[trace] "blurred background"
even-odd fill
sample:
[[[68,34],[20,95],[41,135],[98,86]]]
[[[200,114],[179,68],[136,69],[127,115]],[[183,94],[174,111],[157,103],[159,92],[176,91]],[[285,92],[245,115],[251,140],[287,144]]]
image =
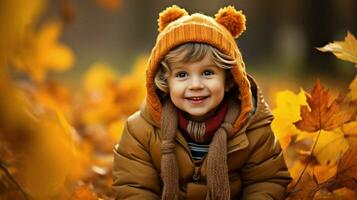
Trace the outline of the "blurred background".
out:
[[[336,59],[333,54],[320,52],[315,47],[321,47],[332,41],[343,40],[348,31],[357,35],[357,1],[351,0],[280,0],[262,1],[242,0],[230,1],[214,0],[207,1],[199,0],[168,0],[164,1],[152,0],[143,1],[135,0],[45,0],[19,1],[1,0],[0,5],[0,153],[0,199],[25,199],[30,197],[36,199],[95,199],[99,196],[104,199],[111,199],[114,195],[110,192],[112,160],[112,148],[119,140],[125,119],[138,109],[145,96],[145,79],[144,75],[146,62],[157,36],[157,22],[158,14],[167,7],[175,4],[186,9],[189,13],[200,12],[212,16],[222,7],[232,5],[243,11],[247,18],[247,29],[237,41],[247,67],[247,71],[257,79],[268,102],[274,107],[277,92],[283,90],[298,92],[302,87],[309,92],[317,79],[332,90],[347,91],[348,86],[355,76],[356,70],[350,63]]]
[[[158,32],[156,22],[159,12],[172,4],[176,4],[186,9],[189,13],[200,12],[213,16],[222,6],[233,5],[238,9],[242,9],[247,17],[247,31],[237,41],[246,63],[248,72],[256,76],[266,84],[270,84],[266,80],[272,79],[274,84],[279,80],[284,82],[292,79],[306,84],[312,77],[324,79],[334,78],[334,83],[347,84],[353,77],[352,69],[346,63],[336,60],[332,54],[324,54],[315,49],[331,41],[343,39],[348,31],[357,33],[357,2],[352,0],[325,0],[321,1],[297,0],[288,1],[280,0],[275,0],[267,2],[243,0],[233,1],[191,1],[187,0],[173,1],[160,1],[152,0],[148,1],[100,0],[84,1],[58,0],[51,1],[42,19],[59,18],[66,22],[65,27],[61,36],[61,40],[72,48],[76,56],[76,61],[73,68],[60,76],[72,85],[76,82],[78,75],[83,73],[89,66],[98,61],[106,63],[116,70],[124,73],[129,71],[138,55],[149,54],[154,44]]]

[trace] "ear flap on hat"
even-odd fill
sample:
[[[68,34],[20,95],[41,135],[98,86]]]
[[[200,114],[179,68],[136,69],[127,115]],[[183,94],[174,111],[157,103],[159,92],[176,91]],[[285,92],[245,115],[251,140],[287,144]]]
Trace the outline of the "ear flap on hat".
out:
[[[158,25],[158,31],[161,32],[167,25],[176,20],[184,16],[188,15],[187,11],[175,5],[172,6],[167,8],[159,14]]]
[[[215,16],[215,21],[227,28],[231,33],[234,38],[238,38],[246,29],[246,20],[245,15],[241,12],[243,11],[238,11],[232,6],[226,6],[228,7],[221,8]]]

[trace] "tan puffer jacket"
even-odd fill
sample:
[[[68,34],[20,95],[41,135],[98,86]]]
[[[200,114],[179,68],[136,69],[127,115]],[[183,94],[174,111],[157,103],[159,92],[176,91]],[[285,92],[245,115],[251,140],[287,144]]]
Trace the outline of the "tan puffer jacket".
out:
[[[270,125],[273,118],[271,112],[254,80],[249,77],[252,93],[256,101],[255,110],[254,114],[250,116],[242,128],[228,141],[227,158],[232,199],[264,200],[269,199],[284,199],[284,195],[286,191],[286,187],[291,180],[286,166],[284,160],[281,148],[271,129]],[[120,143],[114,147],[113,188],[117,199],[161,199],[162,182],[160,177],[161,143],[162,134],[160,129],[154,121],[144,105],[140,110],[128,118]],[[187,143],[182,134],[178,131],[176,137],[176,146],[175,151],[179,166],[180,186],[181,196],[186,199],[205,199],[206,195],[206,159],[195,165]]]

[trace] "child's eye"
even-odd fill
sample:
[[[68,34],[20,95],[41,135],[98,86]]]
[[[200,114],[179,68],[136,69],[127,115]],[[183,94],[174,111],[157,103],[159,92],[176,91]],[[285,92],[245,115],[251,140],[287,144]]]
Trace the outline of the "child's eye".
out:
[[[204,77],[205,76],[209,76],[214,74],[214,72],[210,70],[207,70],[203,72]]]
[[[188,75],[187,72],[180,71],[182,72],[177,72],[175,75],[175,77],[180,78],[184,78]]]

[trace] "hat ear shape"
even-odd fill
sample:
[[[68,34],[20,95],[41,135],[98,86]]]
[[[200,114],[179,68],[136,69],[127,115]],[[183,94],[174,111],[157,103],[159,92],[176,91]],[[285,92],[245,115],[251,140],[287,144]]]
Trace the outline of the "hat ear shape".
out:
[[[238,11],[232,6],[226,6],[228,7],[221,8],[215,16],[215,21],[227,28],[231,33],[234,38],[238,38],[246,29],[246,20],[245,15],[241,12],[243,11]]]
[[[172,6],[167,8],[159,14],[158,25],[158,31],[160,32],[164,30],[167,25],[176,20],[184,16],[188,15],[187,11],[175,5]]]

